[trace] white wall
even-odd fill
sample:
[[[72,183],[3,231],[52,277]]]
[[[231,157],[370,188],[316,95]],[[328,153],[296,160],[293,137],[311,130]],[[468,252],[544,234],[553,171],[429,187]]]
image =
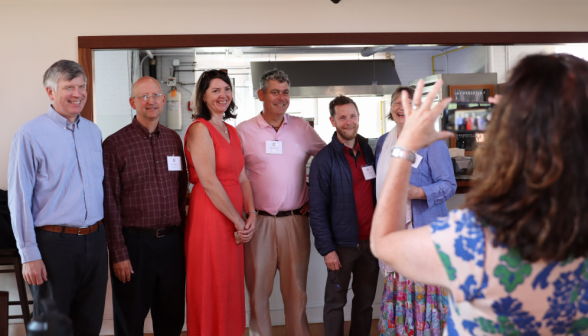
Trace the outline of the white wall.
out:
[[[487,47],[483,46],[469,46],[469,47],[452,52],[443,56],[435,57],[435,63],[436,73],[454,74],[469,73],[482,73],[486,72],[486,60],[487,56],[486,51]]]
[[[102,132],[103,139],[119,130],[121,127],[130,123],[134,112],[129,102],[129,98],[131,94],[130,64],[129,59],[131,52],[126,50],[114,51],[96,51],[94,55],[95,97],[94,95],[95,117],[94,122],[98,125]]]
[[[408,86],[410,81],[411,81],[433,75],[431,57],[439,53],[431,50],[425,50],[421,51],[395,51],[395,63],[397,72],[403,86]]]
[[[543,53],[547,54],[556,52],[556,45],[526,45],[524,46],[518,45],[516,46],[510,46],[506,47],[507,58],[506,59],[507,65],[506,63],[507,74],[514,68],[521,59],[530,54]]]
[[[564,45],[556,46],[556,52],[559,53],[566,53],[574,55],[585,60],[588,60],[588,44],[579,44],[575,45]]]
[[[133,117],[136,113],[130,105],[129,101],[132,86],[130,76],[130,50],[101,50],[94,53],[95,96],[95,122],[102,132],[103,140],[131,122]],[[181,96],[182,128],[178,133],[182,139],[191,122],[191,112],[187,108],[194,86],[189,83],[195,83],[195,76],[193,72],[177,72],[178,81],[186,84],[177,86],[178,92]],[[194,62],[194,56],[173,56],[168,57],[158,57],[158,78],[161,82],[163,94],[167,94],[172,90],[166,85],[173,59],[178,59],[182,62]],[[168,115],[167,110],[168,104],[165,104],[160,119],[161,124],[167,126]],[[144,68],[148,69],[148,58],[144,63]],[[144,70],[143,75],[148,75],[148,70]]]
[[[522,58],[530,54],[562,52],[563,51],[557,51],[557,47],[554,45],[519,45],[515,46],[496,46],[486,47],[487,51],[486,56],[487,56],[488,72],[493,72],[497,73],[498,83],[503,83],[507,81],[510,72]]]
[[[383,0],[342,0],[337,6],[327,0],[272,1],[268,0],[219,0],[215,1],[193,0],[176,0],[172,4],[151,0],[0,0],[0,62],[3,66],[0,84],[0,96],[3,130],[0,134],[0,188],[6,189],[8,160],[11,140],[18,128],[27,121],[46,112],[49,101],[41,84],[44,71],[54,62],[60,59],[77,60],[77,36],[113,35],[200,34],[370,32],[524,31],[587,31],[588,25],[585,14],[588,10],[588,2],[575,0],[496,0],[491,3],[466,0],[451,0],[447,1],[423,0],[417,3]],[[10,274],[0,274],[0,287],[11,290],[11,299],[15,298],[15,290],[10,284]],[[11,325],[11,334],[23,334],[22,325]],[[434,8],[434,15],[428,14]]]
[[[542,53],[568,52],[573,54],[584,55],[588,55],[586,46],[566,45],[562,46],[550,45],[518,45],[514,46],[470,46],[435,58],[435,73],[441,74],[480,73],[488,72],[491,73],[497,73],[498,79],[498,83],[504,83],[507,79],[509,73],[516,64],[524,57],[531,54]],[[411,57],[413,63],[417,62],[415,58]],[[441,54],[441,52],[432,54],[434,55]],[[415,64],[411,66],[419,66]]]

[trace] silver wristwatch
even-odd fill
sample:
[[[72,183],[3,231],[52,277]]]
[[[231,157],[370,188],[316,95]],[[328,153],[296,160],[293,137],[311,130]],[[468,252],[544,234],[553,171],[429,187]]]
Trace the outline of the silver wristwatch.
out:
[[[413,163],[416,161],[416,154],[413,150],[403,147],[398,146],[394,146],[391,151],[391,157],[402,158],[400,159],[405,159]]]

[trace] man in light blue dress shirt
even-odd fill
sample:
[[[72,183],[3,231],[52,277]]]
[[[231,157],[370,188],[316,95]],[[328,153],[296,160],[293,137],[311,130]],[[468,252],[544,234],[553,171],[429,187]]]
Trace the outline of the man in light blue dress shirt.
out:
[[[46,113],[28,122],[19,129],[13,138],[10,155],[8,177],[9,204],[13,228],[23,265],[23,277],[29,283],[34,302],[34,315],[41,313],[40,301],[48,295],[48,285],[52,290],[54,299],[60,312],[69,316],[73,322],[74,335],[98,335],[102,324],[107,282],[107,255],[105,231],[101,221],[103,217],[103,168],[100,130],[94,123],[80,116],[87,98],[85,73],[80,65],[72,61],[62,60],[52,65],[45,73],[43,82],[52,104]]]

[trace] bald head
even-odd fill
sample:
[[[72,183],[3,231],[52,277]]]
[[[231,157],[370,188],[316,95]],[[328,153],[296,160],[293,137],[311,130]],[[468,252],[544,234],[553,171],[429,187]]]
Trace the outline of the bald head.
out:
[[[136,110],[136,115],[137,119],[141,124],[149,129],[152,129],[147,125],[157,125],[160,116],[167,98],[162,93],[162,89],[160,83],[155,79],[151,77],[145,76],[135,82],[132,88],[132,96],[129,101],[132,108]],[[138,97],[148,97],[148,99],[144,100]]]
[[[159,90],[157,93],[161,93],[162,89],[160,84],[155,78],[148,76],[144,76],[136,81],[133,85],[132,88],[132,93],[131,91],[132,96],[138,96],[142,95],[140,92],[143,86],[147,84],[156,85]]]

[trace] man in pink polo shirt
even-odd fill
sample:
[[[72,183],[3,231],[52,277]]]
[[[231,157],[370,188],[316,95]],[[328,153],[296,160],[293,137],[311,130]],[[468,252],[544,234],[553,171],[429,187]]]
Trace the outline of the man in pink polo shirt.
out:
[[[238,125],[237,130],[240,137],[245,161],[245,168],[252,186],[255,204],[258,214],[255,234],[250,242],[244,245],[245,255],[245,279],[250,298],[250,317],[249,326],[251,335],[271,336],[271,323],[269,307],[269,298],[272,292],[276,270],[280,270],[280,286],[285,307],[286,335],[310,336],[306,313],[306,287],[308,266],[310,254],[310,232],[308,216],[309,191],[306,182],[306,165],[310,157],[315,155],[326,145],[310,125],[304,119],[285,114],[289,105],[290,81],[284,71],[270,70],[261,77],[258,95],[264,106],[263,111],[257,116]]]

